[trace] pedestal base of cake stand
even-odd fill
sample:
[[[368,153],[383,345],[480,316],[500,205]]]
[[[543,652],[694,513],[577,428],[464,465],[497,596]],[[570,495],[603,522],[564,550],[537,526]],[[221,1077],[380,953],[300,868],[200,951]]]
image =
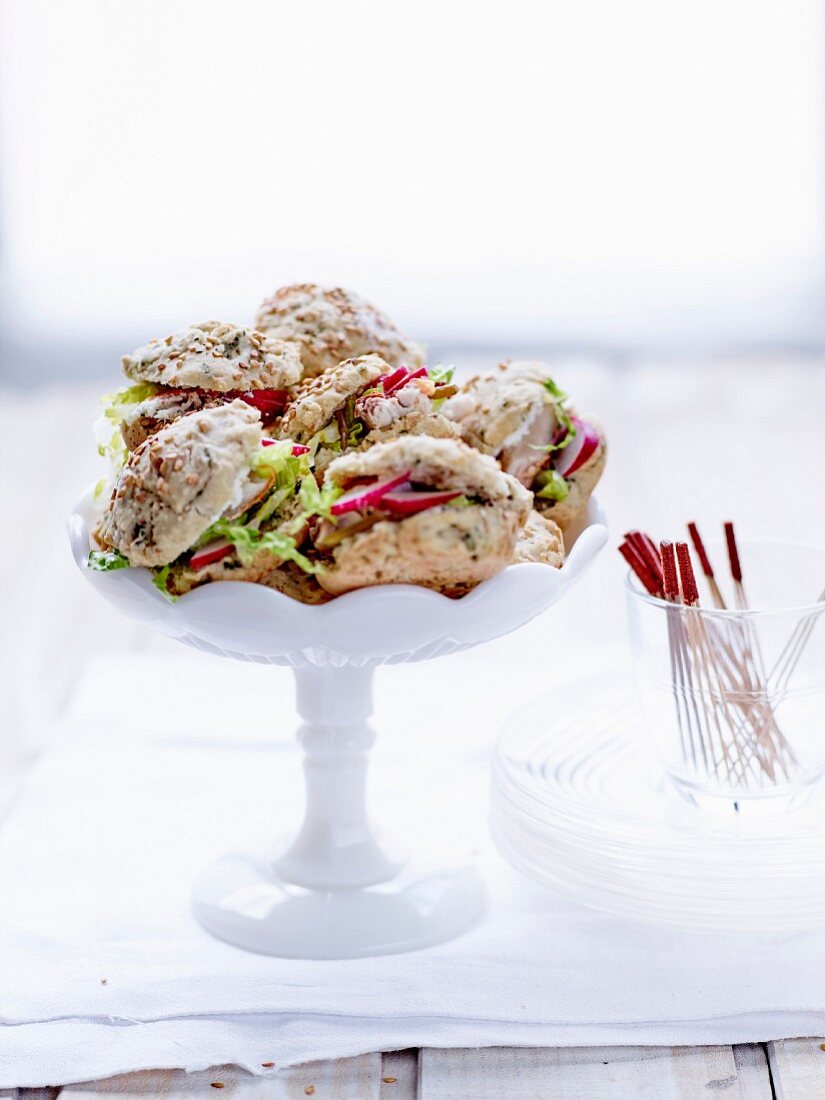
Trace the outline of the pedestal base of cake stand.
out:
[[[484,889],[480,878],[472,867],[455,870],[425,870],[412,864],[388,882],[369,887],[329,889],[299,887],[278,876],[266,862],[239,855],[225,857],[207,868],[196,885],[194,899],[196,914],[201,924],[215,936],[234,945],[260,954],[303,959],[341,959],[400,953],[442,943],[466,931],[480,916],[484,907]]]
[[[194,886],[194,909],[200,924],[220,939],[254,952],[283,957],[313,959],[353,958],[409,951],[446,941],[468,929],[484,911],[484,890],[480,876],[470,865],[450,864],[441,853],[408,864],[382,845],[367,816],[365,794],[367,755],[375,737],[370,725],[372,668],[322,667],[295,668],[298,711],[304,720],[297,734],[304,753],[306,804],[304,820],[297,837],[273,860],[244,853],[226,855],[206,868]]]

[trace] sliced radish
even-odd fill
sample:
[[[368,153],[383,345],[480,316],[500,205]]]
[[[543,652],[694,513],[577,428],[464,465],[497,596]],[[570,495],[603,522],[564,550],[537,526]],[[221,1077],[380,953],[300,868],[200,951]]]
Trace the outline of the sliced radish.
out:
[[[398,382],[406,377],[408,373],[406,367],[399,367],[393,372],[379,380],[386,394],[390,392],[392,387]]]
[[[385,395],[389,396],[405,386],[414,379],[420,377],[426,377],[428,372],[426,367],[421,367],[414,371],[408,371],[405,369],[403,375],[389,386],[385,384],[384,389]]]
[[[196,571],[201,569],[222,559],[230,554],[233,549],[233,545],[223,538],[209,543],[194,554],[190,560],[190,567]]]
[[[571,417],[576,433],[574,439],[563,449],[554,456],[554,468],[564,477],[569,477],[584,465],[599,447],[600,442],[597,430],[590,424],[575,417]]]
[[[460,496],[461,491],[413,490],[398,489],[385,494],[380,501],[380,508],[396,515],[411,515],[448,502]]]
[[[353,511],[361,510],[375,505],[388,493],[409,481],[411,475],[407,472],[382,481],[375,481],[367,485],[360,485],[346,493],[333,504],[330,509],[331,514],[338,515]]]
[[[310,448],[309,447],[299,444],[293,443],[291,452],[292,456],[297,457],[310,452]],[[261,445],[266,447],[275,445],[281,441],[268,438],[263,438],[261,441]]]
[[[201,387],[162,387],[161,392],[167,394],[189,395],[197,393],[207,400],[214,400],[226,402],[239,399],[260,411],[263,424],[268,425],[283,413],[289,401],[289,394],[287,390],[266,389],[251,391],[219,391],[211,390]]]
[[[234,392],[229,396],[239,398],[260,412],[262,420],[265,426],[270,423],[283,413],[289,399],[289,393],[284,390],[265,389],[252,391]]]

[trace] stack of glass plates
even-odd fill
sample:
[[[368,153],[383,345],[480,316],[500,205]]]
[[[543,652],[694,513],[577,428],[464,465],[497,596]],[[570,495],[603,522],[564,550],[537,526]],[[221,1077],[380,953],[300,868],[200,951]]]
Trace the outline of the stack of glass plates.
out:
[[[498,849],[513,866],[540,882],[595,908],[694,928],[759,932],[796,930],[825,923],[825,806],[822,799],[810,800],[805,809],[722,823],[691,806],[669,787],[625,682],[617,681],[568,693],[553,692],[518,712],[503,733],[495,755],[492,797],[492,833]]]

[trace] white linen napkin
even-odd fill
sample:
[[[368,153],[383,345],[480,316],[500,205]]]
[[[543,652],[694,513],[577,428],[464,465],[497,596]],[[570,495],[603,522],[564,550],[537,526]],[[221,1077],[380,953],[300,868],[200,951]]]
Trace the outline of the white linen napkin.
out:
[[[268,846],[298,825],[302,796],[289,671],[185,654],[169,659],[118,656],[95,662],[80,685],[59,745],[37,764],[0,833],[0,1087],[66,1083],[149,1067],[202,1068],[231,1061],[261,1074],[266,1061],[280,1065],[408,1046],[553,1045],[746,1042],[822,1032],[825,1027],[825,940],[821,932],[744,938],[683,931],[623,920],[576,906],[522,880],[490,850],[486,829],[489,748],[504,717],[517,703],[573,674],[582,657],[550,656],[541,620],[511,639],[441,661],[378,670],[375,724],[380,732],[370,784],[370,802],[379,824],[396,829],[412,849],[430,837],[448,837],[478,850],[490,888],[490,910],[479,926],[448,944],[405,955],[331,962],[287,960],[250,955],[211,938],[190,915],[189,892],[197,870],[219,852],[249,845]],[[589,655],[593,688],[604,665]]]

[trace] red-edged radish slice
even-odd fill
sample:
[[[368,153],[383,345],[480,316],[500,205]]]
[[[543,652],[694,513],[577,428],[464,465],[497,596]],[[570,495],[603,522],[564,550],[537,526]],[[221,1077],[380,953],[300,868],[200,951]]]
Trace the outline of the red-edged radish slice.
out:
[[[195,553],[190,560],[190,567],[196,571],[201,569],[222,559],[230,554],[233,549],[233,545],[224,539],[219,539],[207,544]]]
[[[309,447],[299,444],[293,443],[291,452],[292,456],[297,457],[310,452],[310,448]],[[282,441],[266,438],[261,439],[261,445],[266,447],[275,445]]]
[[[251,391],[217,391],[202,387],[159,386],[159,394],[184,395],[199,394],[208,400],[229,401],[240,399],[258,410],[265,425],[271,422],[284,411],[289,401],[289,393],[285,390],[266,389]]]
[[[448,502],[460,496],[461,491],[413,490],[395,490],[384,495],[380,502],[380,508],[395,515],[411,515]]]
[[[265,426],[270,423],[283,413],[289,399],[289,393],[284,390],[264,389],[259,390],[240,392],[233,392],[230,396],[239,398],[260,412],[262,420]]]
[[[353,511],[361,510],[376,505],[389,492],[408,482],[410,478],[410,473],[406,472],[391,478],[365,485],[360,485],[346,493],[332,504],[330,510],[331,514],[338,515]]]
[[[574,439],[563,449],[555,454],[554,461],[554,466],[558,473],[565,477],[569,477],[584,465],[599,447],[600,442],[598,433],[592,425],[575,417],[571,417],[576,433]]]
[[[405,371],[404,376],[390,386],[385,386],[385,395],[390,396],[405,386],[411,381],[416,378],[428,376],[428,371],[426,367],[421,367],[414,371]]]
[[[407,368],[402,366],[379,380],[384,390],[385,394],[389,393],[394,385],[403,379],[407,376]]]

